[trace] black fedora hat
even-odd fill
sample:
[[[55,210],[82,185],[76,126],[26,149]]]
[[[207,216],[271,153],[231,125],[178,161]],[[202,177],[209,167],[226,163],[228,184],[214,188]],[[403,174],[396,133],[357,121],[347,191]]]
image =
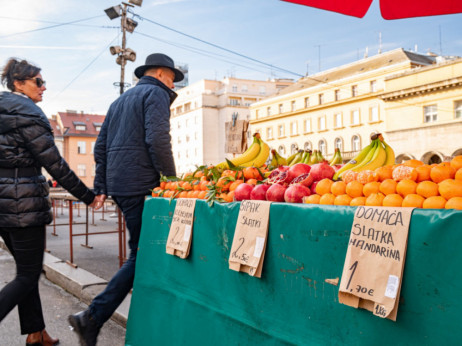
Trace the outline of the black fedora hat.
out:
[[[184,74],[174,66],[174,61],[168,56],[164,54],[160,53],[154,53],[147,56],[145,64],[136,68],[134,73],[137,78],[141,78],[144,74],[147,69],[155,67],[166,67],[171,69],[175,74],[174,82],[178,82],[184,79]]]

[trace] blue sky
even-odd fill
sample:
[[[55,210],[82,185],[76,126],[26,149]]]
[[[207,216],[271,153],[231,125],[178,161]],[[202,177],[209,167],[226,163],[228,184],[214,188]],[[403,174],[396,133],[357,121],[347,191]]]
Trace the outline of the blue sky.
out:
[[[280,78],[295,78],[299,75],[312,74],[363,58],[367,46],[369,57],[378,53],[380,32],[383,51],[399,48],[438,53],[462,56],[462,14],[385,21],[380,15],[379,2],[375,0],[364,18],[356,18],[276,0],[144,0],[142,7],[135,7],[132,11],[146,19],[134,18],[139,24],[133,34],[127,34],[127,46],[137,52],[137,60],[126,65],[126,82],[131,83],[131,76],[136,67],[143,64],[146,56],[154,51],[169,54],[177,62],[188,64],[190,84],[202,79],[220,79],[226,76],[255,79]],[[104,114],[110,104],[118,95],[118,90],[112,84],[120,80],[120,68],[107,47],[121,42],[119,18],[111,21],[104,13],[104,9],[119,4],[116,0],[39,0],[0,0],[0,62],[2,66],[10,56],[27,59],[41,67],[48,89],[40,106],[48,116],[67,109]],[[273,68],[218,49],[150,22],[155,22],[200,39],[274,66]],[[41,28],[93,17],[93,19],[47,29]],[[296,73],[281,72],[278,67]]]

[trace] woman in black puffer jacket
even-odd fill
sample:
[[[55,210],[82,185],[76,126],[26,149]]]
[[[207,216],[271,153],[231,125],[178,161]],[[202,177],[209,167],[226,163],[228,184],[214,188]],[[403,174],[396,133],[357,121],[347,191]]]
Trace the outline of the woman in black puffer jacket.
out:
[[[23,60],[21,62],[11,57],[4,68],[1,78],[3,84],[13,92],[0,92],[0,235],[16,261],[17,276],[0,291],[0,322],[17,304],[20,318],[21,334],[29,334],[26,340],[26,345],[56,345],[59,339],[53,339],[46,333],[38,287],[38,283],[42,268],[46,225],[52,221],[51,204],[48,194],[50,190],[45,178],[41,173],[41,167],[45,168],[54,179],[72,194],[88,205],[95,206],[99,203],[95,196],[76,175],[60,155],[55,144],[51,126],[43,112],[35,103],[42,101],[42,95],[46,88],[39,69]]]

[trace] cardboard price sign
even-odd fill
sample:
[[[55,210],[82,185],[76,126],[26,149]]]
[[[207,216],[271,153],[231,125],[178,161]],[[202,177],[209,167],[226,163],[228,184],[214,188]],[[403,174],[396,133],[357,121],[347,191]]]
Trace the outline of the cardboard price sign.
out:
[[[229,268],[236,271],[245,272],[252,276],[260,278],[262,270],[266,246],[269,220],[269,215],[271,202],[252,200],[246,200],[241,202],[240,208],[235,231],[229,259]]]
[[[175,255],[183,259],[188,257],[190,249],[192,237],[192,230],[194,218],[194,212],[196,199],[187,198],[177,199],[177,201],[166,245],[166,252],[169,254]]]
[[[413,208],[372,207],[360,206],[356,210],[350,237],[339,290],[339,302],[356,308],[360,307],[371,311],[375,315],[395,321],[397,313],[406,253],[409,226]]]
[[[245,135],[247,131],[248,126],[248,122],[244,120],[236,120],[233,127],[233,122],[225,122],[225,135],[226,139],[225,146],[225,152],[228,153],[241,154],[246,150],[247,144],[246,137]]]

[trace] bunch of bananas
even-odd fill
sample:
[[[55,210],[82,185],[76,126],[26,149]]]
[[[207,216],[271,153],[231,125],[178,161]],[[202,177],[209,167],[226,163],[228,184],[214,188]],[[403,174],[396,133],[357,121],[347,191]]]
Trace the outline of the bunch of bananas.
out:
[[[285,166],[289,165],[288,164],[288,159],[285,158],[279,154],[276,150],[272,149],[271,151],[272,157],[270,164],[270,168],[276,168],[282,165]]]
[[[384,140],[382,134],[373,134],[371,137],[372,142],[359,153],[356,157],[351,160],[335,173],[333,179],[336,180],[346,171],[351,170],[358,172],[366,170],[374,170],[379,167],[389,165],[393,165],[395,162],[395,154],[393,150]]]
[[[337,148],[336,147],[335,152],[332,158],[329,162],[329,165],[333,166],[337,164],[342,164],[343,162],[343,161],[339,148]]]
[[[268,158],[269,158],[270,150],[269,146],[260,138],[260,134],[256,133],[253,137],[254,137],[253,142],[250,146],[244,153],[233,159],[229,160],[234,166],[249,167],[262,167],[265,163]],[[228,160],[220,163],[216,166],[219,170],[223,169],[229,169]]]

